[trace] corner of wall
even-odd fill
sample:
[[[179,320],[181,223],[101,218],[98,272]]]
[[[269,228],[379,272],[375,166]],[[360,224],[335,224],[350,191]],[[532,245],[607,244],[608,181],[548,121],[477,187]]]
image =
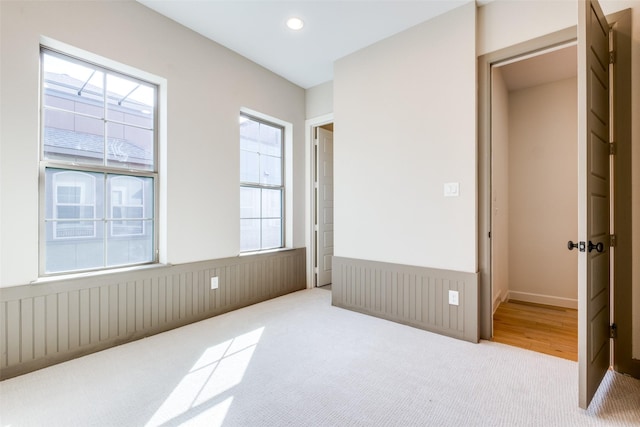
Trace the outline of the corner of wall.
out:
[[[305,93],[306,115],[306,119],[310,119],[328,114],[333,113],[333,81],[329,81],[307,89]]]

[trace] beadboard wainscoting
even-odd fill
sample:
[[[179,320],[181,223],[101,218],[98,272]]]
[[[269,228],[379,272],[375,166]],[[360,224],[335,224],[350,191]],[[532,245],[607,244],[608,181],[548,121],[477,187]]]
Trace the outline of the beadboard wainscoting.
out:
[[[306,249],[296,249],[176,265],[136,269],[131,271],[97,275],[66,280],[54,280],[28,285],[0,289],[0,379],[8,378],[151,335],[299,290],[306,288]],[[211,289],[211,277],[218,277],[218,289]]]
[[[395,264],[340,257],[333,257],[332,292],[332,305],[408,325],[441,334],[473,342],[479,342],[478,323],[478,274]],[[449,305],[449,290],[458,291],[459,305]]]

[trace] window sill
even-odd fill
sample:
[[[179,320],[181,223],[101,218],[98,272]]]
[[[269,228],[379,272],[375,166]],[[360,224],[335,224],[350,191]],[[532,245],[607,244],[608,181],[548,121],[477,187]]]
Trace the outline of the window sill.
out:
[[[240,257],[251,256],[266,254],[282,252],[295,250],[294,249],[296,248],[283,247],[279,248],[263,250],[254,251],[242,252],[239,255]]]
[[[44,276],[30,282],[33,285],[63,281],[84,278],[90,278],[100,276],[106,276],[114,274],[124,273],[145,270],[151,270],[153,269],[170,267],[172,265],[170,264],[153,263],[155,264],[148,264],[117,268],[112,269],[63,274],[58,275]]]

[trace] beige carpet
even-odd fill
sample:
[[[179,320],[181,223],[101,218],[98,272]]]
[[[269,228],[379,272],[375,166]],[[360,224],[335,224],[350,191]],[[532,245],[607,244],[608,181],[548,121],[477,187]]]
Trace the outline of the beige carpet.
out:
[[[640,425],[640,381],[610,372],[588,412],[577,407],[577,363],[492,342],[472,344],[333,307],[327,290],[314,289],[302,291],[244,309],[9,380],[0,383],[0,422],[2,426],[158,426],[196,425],[209,426],[629,426]]]

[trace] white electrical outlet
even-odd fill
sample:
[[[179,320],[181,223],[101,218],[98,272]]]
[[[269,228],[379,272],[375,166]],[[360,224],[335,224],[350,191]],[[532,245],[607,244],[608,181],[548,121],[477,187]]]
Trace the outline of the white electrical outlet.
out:
[[[211,277],[211,289],[214,290],[214,289],[218,289],[219,284],[218,282],[218,278],[216,275],[215,277]]]
[[[458,306],[459,304],[459,291],[449,290],[449,304],[452,305]]]

